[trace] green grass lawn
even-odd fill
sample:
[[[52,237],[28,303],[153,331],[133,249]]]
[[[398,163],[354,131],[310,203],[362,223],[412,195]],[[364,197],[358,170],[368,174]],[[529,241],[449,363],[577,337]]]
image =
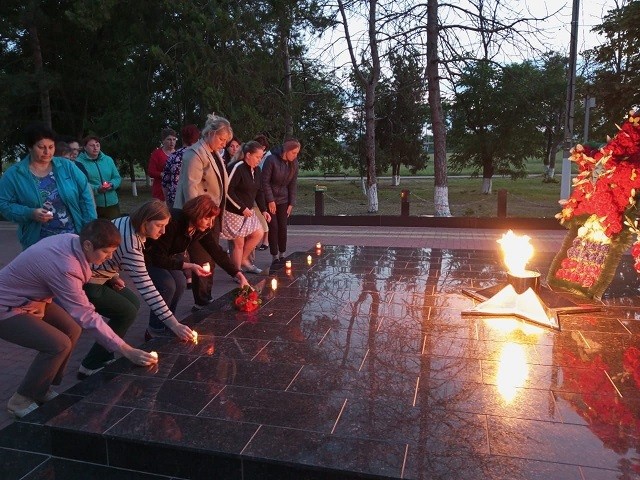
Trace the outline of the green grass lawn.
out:
[[[533,176],[526,179],[515,180],[500,177],[493,180],[493,193],[489,195],[481,194],[482,179],[453,177],[448,180],[450,209],[453,216],[484,217],[495,217],[497,212],[497,192],[501,189],[507,190],[507,214],[511,217],[552,217],[559,212],[560,183],[543,183],[541,177]],[[298,182],[298,199],[294,214],[315,214],[315,185],[320,184],[327,186],[325,194],[325,215],[367,215],[367,199],[363,193],[360,178],[334,179],[320,180],[301,177]],[[379,215],[400,215],[400,192],[404,189],[410,190],[410,215],[433,215],[434,180],[430,178],[421,178],[403,177],[399,187],[391,186],[389,179],[381,178],[378,184]],[[129,212],[138,204],[151,198],[149,188],[142,182],[138,182],[138,197],[132,197],[130,182],[124,180],[120,193],[122,212]]]

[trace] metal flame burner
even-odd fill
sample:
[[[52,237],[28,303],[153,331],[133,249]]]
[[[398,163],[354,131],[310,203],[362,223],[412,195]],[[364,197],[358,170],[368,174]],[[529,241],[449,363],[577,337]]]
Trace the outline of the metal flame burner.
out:
[[[534,271],[526,270],[520,275],[513,274],[508,271],[507,276],[508,284],[512,285],[517,294],[523,294],[529,287],[538,295],[540,291],[540,273]]]

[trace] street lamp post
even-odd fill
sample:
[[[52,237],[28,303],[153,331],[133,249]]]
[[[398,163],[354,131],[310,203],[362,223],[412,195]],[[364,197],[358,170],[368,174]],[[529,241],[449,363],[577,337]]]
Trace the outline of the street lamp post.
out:
[[[588,142],[589,134],[590,110],[590,109],[595,107],[595,97],[585,97],[585,114],[584,123],[583,140],[583,144],[586,144]]]
[[[567,75],[568,82],[567,89],[564,136],[564,142],[561,185],[561,199],[566,199],[570,196],[571,186],[571,172],[570,151],[573,139],[575,89],[577,54],[577,39],[579,4],[579,0],[573,0],[571,28],[571,39],[570,46],[569,63]]]

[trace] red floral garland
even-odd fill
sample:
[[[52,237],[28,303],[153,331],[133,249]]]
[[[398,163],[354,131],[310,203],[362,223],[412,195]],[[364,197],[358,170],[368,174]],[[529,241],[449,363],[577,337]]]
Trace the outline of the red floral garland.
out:
[[[563,206],[562,211],[555,216],[563,223],[575,217],[587,214],[597,216],[606,236],[612,239],[625,228],[629,228],[633,233],[640,234],[635,220],[629,220],[627,216],[636,206],[636,193],[640,187],[640,111],[632,110],[614,138],[609,140],[607,144],[598,150],[588,146],[578,145],[571,150],[571,160],[578,164],[579,174],[573,181],[573,190],[569,199],[561,202]],[[640,240],[636,240],[632,250],[636,269],[640,273]]]

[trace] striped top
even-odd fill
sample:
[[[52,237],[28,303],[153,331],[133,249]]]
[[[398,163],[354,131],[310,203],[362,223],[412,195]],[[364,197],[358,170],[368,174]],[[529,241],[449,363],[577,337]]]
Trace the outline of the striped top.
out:
[[[144,253],[144,241],[141,236],[136,233],[131,224],[129,216],[117,218],[111,221],[119,230],[121,237],[121,242],[119,246],[114,252],[112,258],[100,265],[92,267],[97,271],[103,270],[112,273],[116,273],[122,270],[126,271],[140,294],[156,316],[163,322],[170,318],[175,318],[150,278],[145,264]]]

